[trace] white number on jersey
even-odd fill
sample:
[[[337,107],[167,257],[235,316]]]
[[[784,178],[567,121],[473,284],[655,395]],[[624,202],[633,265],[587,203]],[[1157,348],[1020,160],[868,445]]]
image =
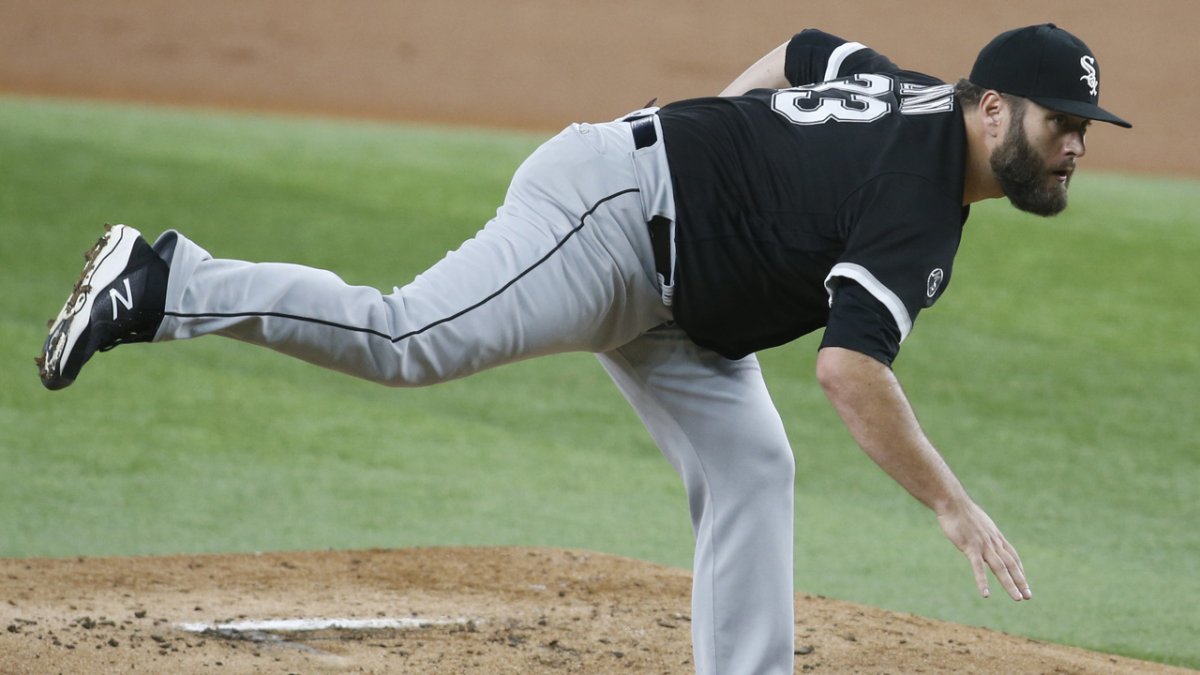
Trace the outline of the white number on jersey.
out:
[[[817,84],[781,90],[773,94],[772,108],[794,124],[805,125],[823,124],[831,120],[842,122],[873,122],[892,112],[892,103],[884,97],[893,92],[895,84],[891,77],[879,74],[861,74]],[[915,115],[947,112],[954,109],[954,86],[949,84],[925,85],[903,82],[900,88],[900,101],[899,112],[904,115]]]
[[[889,114],[892,110],[891,102],[882,98],[893,91],[894,83],[890,77],[878,74],[859,74],[842,79],[777,91],[772,98],[772,108],[794,124],[803,125],[817,125],[830,121],[867,123],[875,121]]]

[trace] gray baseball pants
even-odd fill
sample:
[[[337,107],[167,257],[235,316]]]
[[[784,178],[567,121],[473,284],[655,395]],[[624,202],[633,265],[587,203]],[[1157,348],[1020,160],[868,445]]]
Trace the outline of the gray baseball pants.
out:
[[[521,359],[569,351],[594,351],[685,484],[696,539],[692,603],[692,633],[696,672],[706,674],[792,673],[793,663],[793,455],[754,356],[733,362],[696,345],[672,325],[646,224],[652,215],[674,218],[674,205],[662,141],[636,150],[628,123],[574,124],[535,151],[515,173],[503,206],[481,232],[408,284],[386,295],[373,288],[350,286],[330,272],[294,265],[217,259],[178,232],[165,233],[154,246],[170,261],[165,318],[155,339],[161,341],[217,334],[271,348],[314,364],[392,386],[422,386],[450,380]]]

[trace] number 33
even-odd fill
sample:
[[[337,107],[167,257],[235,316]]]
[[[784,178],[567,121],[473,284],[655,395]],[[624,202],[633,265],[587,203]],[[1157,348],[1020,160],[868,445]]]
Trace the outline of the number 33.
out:
[[[796,125],[817,125],[830,121],[867,123],[875,121],[889,114],[893,108],[892,103],[882,97],[893,92],[893,80],[887,76],[875,74],[861,74],[838,80],[777,91],[772,98],[772,108]]]

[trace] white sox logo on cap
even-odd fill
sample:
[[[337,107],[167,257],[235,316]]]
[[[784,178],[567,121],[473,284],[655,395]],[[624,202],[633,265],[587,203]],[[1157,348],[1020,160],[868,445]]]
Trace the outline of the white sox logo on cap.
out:
[[[1099,83],[1097,71],[1095,67],[1095,60],[1092,56],[1086,55],[1080,58],[1080,64],[1086,73],[1078,79],[1085,81],[1090,88],[1090,92],[1093,97],[1098,96],[1098,87]]]

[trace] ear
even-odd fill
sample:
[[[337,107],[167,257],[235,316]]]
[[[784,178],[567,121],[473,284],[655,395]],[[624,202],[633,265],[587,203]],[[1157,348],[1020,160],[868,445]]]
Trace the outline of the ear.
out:
[[[992,136],[999,136],[1003,130],[1002,122],[1005,117],[1009,107],[1007,102],[999,92],[992,90],[988,90],[983,94],[978,105],[978,113],[988,134]]]

